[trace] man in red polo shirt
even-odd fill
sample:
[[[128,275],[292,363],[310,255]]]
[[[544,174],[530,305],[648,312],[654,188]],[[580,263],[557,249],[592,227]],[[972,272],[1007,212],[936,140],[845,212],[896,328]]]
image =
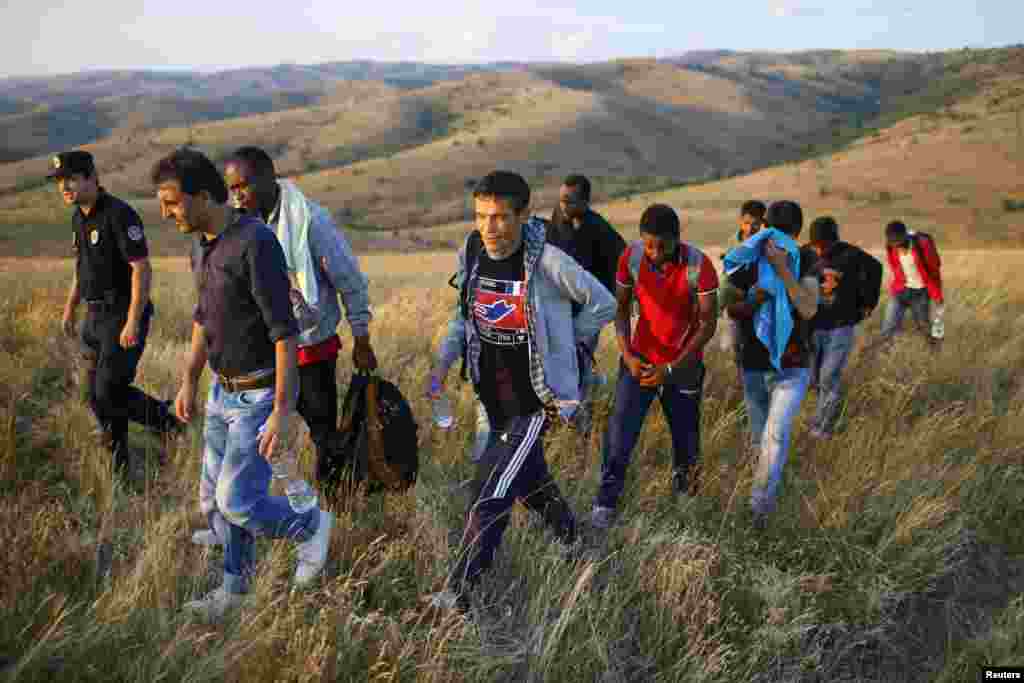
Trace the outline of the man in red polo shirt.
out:
[[[716,328],[718,276],[710,260],[695,247],[680,241],[680,222],[675,210],[665,205],[652,205],[643,214],[640,225],[642,240],[629,245],[620,257],[617,279],[617,339],[622,356],[614,406],[605,436],[601,485],[592,510],[591,521],[596,528],[608,528],[614,520],[617,502],[624,488],[626,470],[652,400],[658,395],[669,426],[673,445],[673,494],[687,494],[692,472],[699,458],[699,412],[704,376],[703,349],[713,336]],[[640,313],[635,326],[631,325],[634,300]]]

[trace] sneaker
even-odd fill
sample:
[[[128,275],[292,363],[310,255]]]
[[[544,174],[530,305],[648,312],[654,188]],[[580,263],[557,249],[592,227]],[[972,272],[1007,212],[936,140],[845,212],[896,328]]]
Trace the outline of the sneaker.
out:
[[[752,528],[757,532],[764,532],[768,526],[768,514],[764,512],[754,511],[752,515]]]
[[[472,604],[466,591],[458,592],[450,590],[445,590],[430,596],[429,601],[431,607],[441,610],[456,610],[463,614],[468,614],[472,608]]]
[[[217,620],[221,618],[229,611],[242,605],[246,596],[241,594],[229,593],[221,586],[199,599],[188,602],[184,605],[184,610],[207,620]]]
[[[824,430],[817,428],[813,428],[809,430],[809,434],[812,439],[819,441],[825,441],[831,438],[832,435],[828,432]]]
[[[126,476],[130,475],[137,457],[133,450],[124,443],[115,446],[111,454],[113,467],[117,475]]]
[[[194,532],[191,537],[191,540],[194,545],[212,547],[224,545],[212,529],[202,529]]]
[[[299,562],[294,577],[294,581],[297,586],[303,586],[308,584],[320,574],[326,563],[333,524],[333,514],[322,509],[318,511],[319,517],[319,525],[315,534],[310,540],[299,544],[298,553]]]
[[[615,517],[615,508],[599,506],[595,505],[592,509],[591,516],[591,523],[593,527],[600,529],[608,529],[613,525]]]

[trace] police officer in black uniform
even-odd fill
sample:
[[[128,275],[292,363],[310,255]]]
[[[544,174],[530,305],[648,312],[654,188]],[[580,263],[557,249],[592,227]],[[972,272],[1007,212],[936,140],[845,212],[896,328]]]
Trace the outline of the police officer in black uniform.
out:
[[[63,332],[73,339],[76,335],[76,315],[79,304],[84,301],[89,309],[79,336],[83,359],[83,379],[91,409],[97,421],[100,443],[112,453],[115,468],[122,469],[129,459],[125,441],[129,421],[138,422],[159,433],[167,435],[177,432],[182,426],[170,410],[171,402],[161,402],[132,386],[148,333],[153,310],[150,300],[151,268],[141,218],[128,204],[106,192],[100,185],[92,154],[78,150],[53,156],[50,177],[55,180],[66,205],[76,207],[72,222],[76,268],[63,315]]]

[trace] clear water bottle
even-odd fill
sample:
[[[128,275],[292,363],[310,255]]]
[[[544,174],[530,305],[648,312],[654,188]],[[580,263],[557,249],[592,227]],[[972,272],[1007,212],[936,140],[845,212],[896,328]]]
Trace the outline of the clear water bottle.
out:
[[[293,511],[300,514],[316,508],[318,504],[318,492],[298,473],[298,462],[294,453],[282,454],[272,465],[273,479],[285,481],[285,494]]]
[[[439,380],[432,377],[430,398],[434,425],[438,427],[446,430],[451,428],[454,423],[454,419],[450,402],[444,394]]]
[[[932,315],[931,336],[935,339],[944,339],[944,304],[937,304],[933,306]]]

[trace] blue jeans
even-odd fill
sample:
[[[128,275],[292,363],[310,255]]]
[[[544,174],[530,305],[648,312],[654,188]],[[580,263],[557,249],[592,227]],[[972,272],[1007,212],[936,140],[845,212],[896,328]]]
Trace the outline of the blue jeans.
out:
[[[900,330],[906,311],[910,310],[915,326],[926,338],[931,339],[930,300],[927,289],[905,289],[889,300],[882,326],[881,335],[882,339],[891,339]]]
[[[270,496],[269,490],[272,474],[270,465],[258,451],[258,431],[273,411],[274,389],[269,388],[229,393],[222,388],[218,380],[213,381],[207,402],[204,429],[204,455],[200,488],[200,508],[209,520],[210,527],[225,547],[224,589],[232,593],[246,593],[254,562],[254,533],[275,538],[291,538],[300,542],[307,541],[315,534],[319,521],[319,510],[315,508],[302,514],[294,513],[285,496]]]
[[[815,352],[812,361],[811,380],[818,392],[817,409],[812,424],[812,428],[828,433],[833,429],[843,390],[842,374],[846,367],[855,341],[855,326],[846,326],[828,330],[816,330],[813,335]]]
[[[774,509],[784,466],[786,462],[793,423],[809,385],[811,376],[809,368],[792,368],[781,371],[744,371],[743,377],[745,402],[751,425],[751,441],[759,454],[752,491],[751,506],[756,513],[769,513]]]
[[[657,388],[646,388],[620,363],[613,413],[610,417],[604,442],[601,485],[594,505],[614,509],[624,489],[626,472],[648,411],[655,397],[659,397],[669,428],[673,446],[673,481],[685,490],[690,468],[699,461],[700,438],[699,425],[704,369],[703,362],[691,370],[692,381],[679,384],[670,384]]]

